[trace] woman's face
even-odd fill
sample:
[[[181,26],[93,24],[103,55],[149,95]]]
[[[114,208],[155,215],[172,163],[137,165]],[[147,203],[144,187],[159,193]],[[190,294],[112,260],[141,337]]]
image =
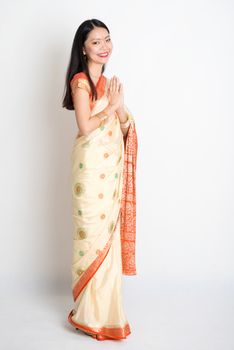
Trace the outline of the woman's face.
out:
[[[113,46],[111,40],[110,35],[106,29],[105,28],[95,27],[88,35],[88,36],[84,44],[83,52],[85,52],[87,56],[88,61],[92,61],[96,63],[103,64],[105,64],[108,60],[111,54]]]

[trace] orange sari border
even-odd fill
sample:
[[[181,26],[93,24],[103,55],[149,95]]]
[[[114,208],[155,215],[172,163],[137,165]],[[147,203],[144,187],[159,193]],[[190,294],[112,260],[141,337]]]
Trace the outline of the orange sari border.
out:
[[[121,243],[122,265],[122,273],[125,275],[137,275],[136,268],[135,256],[136,242],[136,175],[137,155],[138,143],[136,130],[134,121],[130,123],[128,132],[125,139],[124,161],[123,180],[123,187],[121,201]]]
[[[101,335],[104,337],[112,338],[114,340],[118,340],[125,339],[131,332],[130,328],[129,323],[126,323],[124,327],[99,327],[101,328],[94,327],[90,327],[77,323],[72,319],[73,311],[72,309],[70,313],[69,312],[68,320],[71,325],[82,330],[82,331],[86,331],[91,333],[94,335]],[[96,338],[98,340],[99,340],[97,336]]]
[[[113,231],[110,238],[109,239],[102,250],[97,257],[90,265],[81,276],[76,284],[73,289],[73,298],[75,302],[76,300],[83,289],[86,286],[90,279],[91,279],[102,263],[107,255],[111,246],[112,240],[113,242],[114,235],[118,221],[120,217],[120,212],[119,212]]]

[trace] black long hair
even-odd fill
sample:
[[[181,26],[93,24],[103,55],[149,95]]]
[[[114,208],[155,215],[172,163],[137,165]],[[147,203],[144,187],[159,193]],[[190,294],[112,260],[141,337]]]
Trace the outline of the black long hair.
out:
[[[70,83],[71,80],[74,75],[79,72],[84,72],[87,76],[91,88],[92,96],[92,100],[97,98],[97,93],[96,88],[89,74],[86,58],[83,53],[83,46],[85,42],[90,31],[97,27],[101,27],[106,29],[110,33],[108,28],[102,21],[95,19],[91,19],[85,21],[81,23],[76,32],[73,42],[72,46],[70,59],[66,75],[66,80],[64,90],[64,94],[62,106],[69,110],[74,110],[74,107],[72,99]],[[105,70],[105,66],[103,63],[102,70],[102,74]]]

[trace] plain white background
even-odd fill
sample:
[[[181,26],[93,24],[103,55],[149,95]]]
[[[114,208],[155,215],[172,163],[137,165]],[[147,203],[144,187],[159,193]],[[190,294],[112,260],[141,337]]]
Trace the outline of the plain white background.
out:
[[[4,350],[69,349],[119,348],[130,349],[187,350],[234,349],[233,325],[234,319],[234,261],[233,257],[234,209],[234,144],[233,140],[234,92],[234,2],[230,0],[162,1],[73,1],[22,1],[1,1],[0,41],[1,99],[1,265],[1,340]],[[138,134],[137,193],[137,276],[123,276],[123,299],[132,334],[125,340],[117,343],[113,341],[99,342],[75,330],[67,321],[67,315],[73,305],[71,286],[72,218],[71,213],[70,158],[73,141],[77,132],[74,112],[62,109],[62,98],[67,67],[74,35],[81,22],[93,18],[100,19],[109,27],[113,43],[113,52],[104,74],[109,77],[117,74],[124,84],[125,102],[135,117]]]

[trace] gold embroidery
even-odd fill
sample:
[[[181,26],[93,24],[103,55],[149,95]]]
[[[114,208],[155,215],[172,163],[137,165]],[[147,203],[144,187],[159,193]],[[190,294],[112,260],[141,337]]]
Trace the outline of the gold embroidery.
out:
[[[80,196],[84,193],[85,189],[83,184],[81,183],[76,183],[74,187],[75,194],[78,196]]]
[[[78,268],[77,274],[80,276],[84,271],[85,270],[79,269]]]
[[[78,235],[78,239],[85,239],[87,237],[87,233],[86,232],[83,228],[79,228],[77,231]]]
[[[89,84],[87,80],[82,78],[77,78],[79,79],[74,79],[74,80],[71,84],[71,90],[72,94],[76,94],[74,93],[78,90],[76,89],[79,88],[86,90],[89,94],[91,92]]]
[[[113,233],[112,232],[114,228],[114,222],[113,219],[109,225],[109,233]]]

